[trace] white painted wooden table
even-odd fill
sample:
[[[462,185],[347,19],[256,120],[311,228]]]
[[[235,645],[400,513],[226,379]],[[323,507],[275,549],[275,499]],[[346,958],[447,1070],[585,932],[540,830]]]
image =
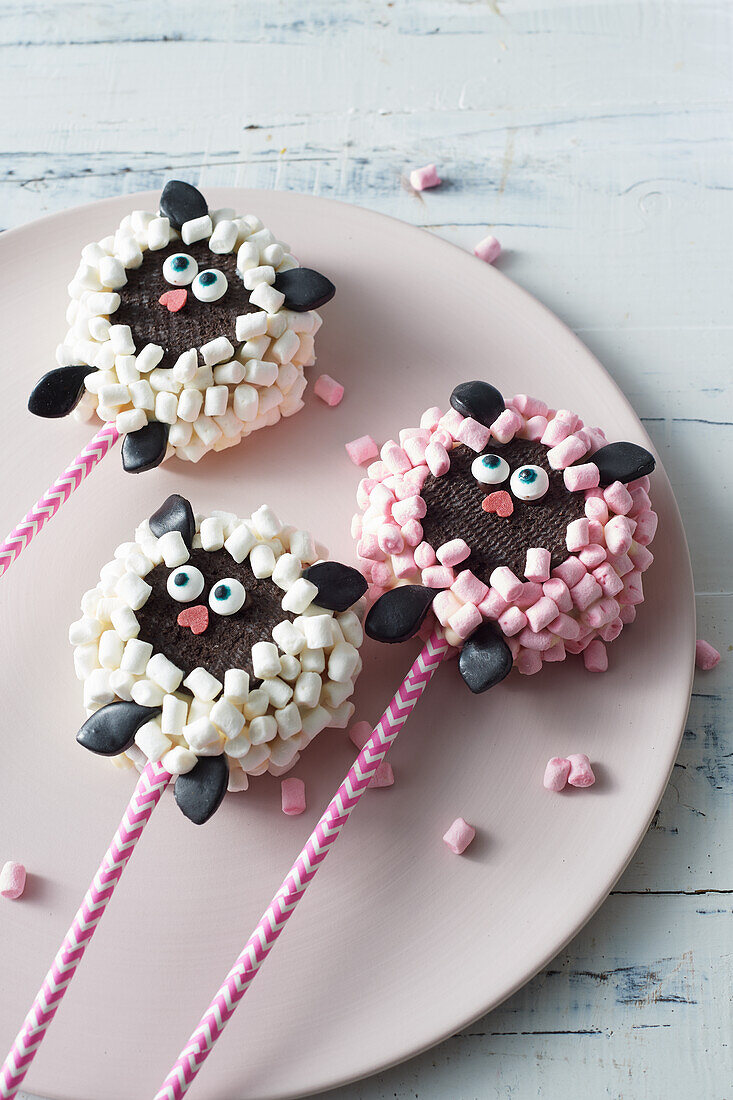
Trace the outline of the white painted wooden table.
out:
[[[530,1097],[731,1100],[733,979],[733,752],[730,553],[733,433],[730,294],[732,209],[731,6],[728,0],[274,0],[259,4],[228,0],[96,0],[0,0],[0,147],[2,151],[0,225],[4,228],[114,193],[158,187],[173,173],[197,183],[282,188],[335,197],[393,214],[468,248],[491,228],[505,248],[500,267],[564,318],[607,366],[642,416],[669,470],[686,523],[698,588],[699,632],[723,650],[724,661],[715,672],[698,674],[682,751],[658,815],[633,862],[599,914],[549,968],[498,1010],[421,1058],[338,1093],[346,1100]],[[446,181],[441,189],[414,196],[400,181],[405,168],[436,160]]]

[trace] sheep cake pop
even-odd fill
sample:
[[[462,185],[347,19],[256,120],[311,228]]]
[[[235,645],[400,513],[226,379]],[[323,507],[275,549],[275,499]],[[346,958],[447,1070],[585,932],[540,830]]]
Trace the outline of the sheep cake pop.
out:
[[[471,692],[483,692],[503,679],[515,667],[521,674],[534,674],[547,664],[581,653],[588,671],[606,671],[607,647],[635,617],[643,598],[642,575],[654,559],[649,547],[658,523],[649,498],[649,477],[656,464],[649,450],[630,442],[608,442],[600,428],[586,428],[577,414],[520,394],[505,402],[498,390],[484,381],[471,381],[455,387],[447,414],[436,407],[425,411],[418,428],[401,430],[398,441],[388,441],[360,484],[353,528],[362,567],[376,598],[364,622],[367,635],[384,642],[398,642],[416,634],[431,609],[449,643],[459,649],[458,668]]]
[[[57,367],[43,376],[30,394],[29,410],[36,415],[54,418],[72,413],[85,421],[95,415],[123,433],[122,460],[126,472],[150,470],[172,455],[196,463],[209,451],[228,449],[253,432],[299,411],[306,384],[304,368],[314,364],[314,339],[322,320],[316,310],[332,298],[336,288],[325,276],[304,267],[255,215],[236,216],[232,209],[210,211],[203,195],[189,183],[169,181],[161,192],[159,214],[137,210],[124,217],[115,233],[82,249],[81,262],[69,285],[68,334],[57,350]]]
[[[368,585],[359,570],[324,559],[326,552],[307,532],[283,526],[270,508],[264,505],[244,521],[225,511],[196,517],[188,500],[172,494],[101,569],[99,584],[82,597],[82,617],[70,627],[76,672],[83,685],[87,718],[76,740],[120,766],[143,768],[158,761],[175,779],[175,799],[184,814],[200,825],[215,812],[227,791],[246,791],[250,777],[266,772],[281,776],[295,764],[301,751],[325,726],[345,727],[355,710],[350,700],[361,665],[359,649],[363,636],[357,607]]]

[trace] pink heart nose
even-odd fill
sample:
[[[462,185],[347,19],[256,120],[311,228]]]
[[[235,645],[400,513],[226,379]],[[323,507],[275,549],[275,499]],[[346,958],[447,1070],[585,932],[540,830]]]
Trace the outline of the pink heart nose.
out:
[[[209,613],[208,608],[204,605],[194,605],[196,606],[184,608],[179,614],[177,618],[177,624],[185,628],[189,626],[195,636],[201,634],[207,629],[209,623]]]
[[[177,312],[185,306],[187,300],[188,292],[185,288],[179,288],[166,291],[159,297],[159,304],[166,306],[170,312]]]
[[[488,513],[495,513],[502,518],[507,518],[512,515],[514,508],[513,501],[509,493],[503,490],[491,492],[482,502],[482,509]]]

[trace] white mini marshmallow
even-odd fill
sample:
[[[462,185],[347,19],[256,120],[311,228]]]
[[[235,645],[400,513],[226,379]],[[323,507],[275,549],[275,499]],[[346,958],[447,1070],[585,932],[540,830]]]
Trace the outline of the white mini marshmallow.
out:
[[[249,527],[241,522],[232,532],[226,540],[224,546],[236,563],[241,563],[250,552],[255,544],[255,537]]]
[[[131,354],[123,354],[115,356],[115,371],[119,382],[128,386],[134,382],[140,381],[140,373],[137,369],[135,361],[135,356]]]
[[[302,566],[300,560],[291,553],[284,553],[278,559],[272,575],[272,579],[275,584],[284,591],[287,591],[292,584],[300,577],[302,570]]]
[[[337,621],[346,642],[356,647],[360,647],[363,641],[363,629],[358,616],[354,611],[349,610],[338,615]]]
[[[303,562],[314,562],[316,558],[315,544],[312,535],[306,531],[296,530],[291,533],[290,540],[290,551]]]
[[[232,703],[240,706],[245,704],[249,693],[249,675],[246,671],[235,668],[226,670],[224,680],[224,696]]]
[[[251,651],[251,656],[254,674],[257,679],[264,679],[273,677],[278,675],[280,670],[280,659],[277,646],[272,643],[261,641],[253,644]]]
[[[275,271],[274,267],[267,265],[261,265],[245,270],[242,275],[242,281],[245,288],[251,291],[261,284],[273,284],[275,280]]]
[[[114,290],[121,288],[127,283],[127,276],[123,265],[117,258],[105,256],[100,262],[99,269],[99,277],[103,286],[109,289]]]
[[[175,424],[170,427],[168,442],[172,446],[178,448],[186,445],[190,442],[192,434],[192,428],[191,424],[181,420],[177,420]]]
[[[178,381],[184,384],[193,380],[195,376],[198,364],[198,359],[196,349],[190,349],[181,354],[171,370],[173,377]]]
[[[290,330],[286,330],[272,345],[270,349],[270,353],[277,363],[282,365],[290,363],[300,346],[300,341],[297,335]]]
[[[99,396],[100,403],[109,407],[121,406],[128,404],[130,400],[130,394],[127,387],[119,383],[103,386],[100,391]]]
[[[131,689],[132,699],[141,706],[154,707],[161,707],[165,693],[159,685],[148,679],[144,679],[136,682]]]
[[[132,637],[126,643],[120,666],[122,670],[138,675],[143,675],[153,652],[152,644]]]
[[[306,640],[303,634],[294,626],[292,622],[285,620],[275,626],[272,630],[272,636],[275,642],[281,650],[285,653],[293,656],[299,653],[305,646]]]
[[[318,595],[318,587],[303,577],[299,577],[291,586],[285,594],[281,603],[283,610],[298,614],[302,614]]]
[[[225,698],[217,700],[211,710],[210,721],[230,740],[237,736],[243,729],[245,723],[244,714]]]
[[[178,399],[175,394],[168,392],[162,391],[157,393],[155,400],[155,416],[158,421],[170,425],[174,424],[177,418]]]
[[[88,324],[89,331],[93,339],[102,343],[109,340],[111,327],[109,320],[100,316],[96,316],[89,319]]]
[[[293,700],[298,706],[311,707],[315,707],[319,701],[322,685],[321,677],[315,672],[303,672],[298,678],[295,684]]]
[[[186,422],[192,423],[196,420],[200,413],[205,399],[201,390],[185,388],[178,399],[177,413],[179,418]]]
[[[100,371],[112,371],[115,364],[115,353],[111,345],[108,341],[98,345],[98,350],[94,357],[93,365]]]
[[[152,587],[136,574],[127,572],[116,583],[115,590],[118,597],[134,611],[138,610],[144,605],[152,591]]]
[[[251,749],[251,744],[247,731],[242,731],[238,736],[227,743],[226,748],[226,752],[228,757],[237,759],[246,757],[249,753]],[[266,760],[269,755],[268,751],[264,749],[264,756]]]
[[[342,683],[352,678],[356,668],[359,657],[358,649],[346,643],[339,643],[332,648],[328,664],[328,674],[330,679],[338,683]]]
[[[278,709],[287,705],[293,697],[293,688],[286,682],[277,676],[270,679],[265,679],[262,684],[262,689],[267,695],[273,708]]]
[[[268,315],[267,334],[275,341],[281,337],[288,327],[288,323],[286,315],[287,311],[282,310],[278,314]]]
[[[130,383],[129,388],[130,397],[134,406],[139,409],[153,411],[155,407],[155,395],[149,383],[145,378],[140,380]]]
[[[331,615],[325,614],[318,614],[302,619],[307,648],[315,650],[331,646],[333,642],[333,619]]]
[[[353,703],[346,701],[339,706],[330,710],[330,716],[328,724],[332,727],[338,729],[345,729],[349,724],[354,713],[355,708]]]
[[[230,768],[227,789],[228,793],[236,793],[246,791],[249,785],[249,780],[247,774],[239,767],[235,767],[230,764]]]
[[[268,362],[258,359],[251,359],[247,361],[245,368],[245,379],[248,384],[266,387],[272,386],[278,377],[278,368],[277,364]]]
[[[321,673],[325,668],[325,656],[323,648],[306,647],[299,653],[299,659],[303,671],[309,671]]]
[[[256,246],[246,241],[238,248],[236,265],[239,272],[243,273],[259,265],[259,250]]]
[[[205,392],[204,413],[208,416],[222,416],[226,411],[229,391],[225,385],[209,387]]]
[[[308,741],[312,740],[315,736],[332,723],[332,714],[325,708],[321,706],[317,706],[313,709],[302,714],[303,732],[306,736]]]
[[[295,656],[286,653],[281,656],[281,668],[280,677],[290,683],[295,681],[300,674],[302,670],[300,662]]]
[[[230,341],[224,336],[220,336],[208,342],[201,346],[200,351],[206,365],[212,365],[223,362],[230,359],[234,353],[234,348]]]
[[[172,775],[186,774],[194,768],[197,762],[197,756],[191,751],[181,746],[175,746],[163,756],[160,762],[163,767]]]
[[[112,612],[112,624],[119,635],[125,642],[137,637],[140,629],[139,623],[132,609],[126,606],[123,606],[116,609]]]
[[[209,240],[209,248],[211,252],[218,254],[225,254],[233,252],[236,245],[238,234],[238,228],[232,220],[223,218],[216,221],[214,229]]]
[[[148,246],[151,251],[159,250],[167,246],[170,241],[170,223],[168,218],[160,216],[152,219],[148,225],[147,230],[147,238]]]
[[[282,245],[277,241],[262,248],[260,253],[262,262],[277,268],[282,261],[285,254]]]
[[[281,308],[285,300],[285,295],[264,281],[254,289],[250,295],[250,303],[264,309],[268,314],[275,313]]]
[[[114,691],[116,697],[125,701],[132,701],[131,690],[136,680],[133,674],[124,671],[120,669],[110,670],[109,679],[110,688]]]
[[[220,518],[216,517],[207,517],[202,522],[200,528],[200,533],[203,550],[214,551],[220,549],[224,546],[224,531],[223,524]]]
[[[130,355],[135,353],[135,347],[130,327],[127,325],[111,325],[109,332],[109,338],[116,355]]]
[[[354,686],[354,682],[350,679],[344,682],[327,681],[323,687],[321,698],[322,703],[330,708],[337,708],[353,694]]]
[[[156,367],[149,373],[148,378],[149,383],[154,392],[158,393],[162,391],[179,394],[182,388],[182,383],[174,377],[171,370],[167,368]]]
[[[252,232],[249,238],[250,242],[257,245],[260,251],[269,245],[276,242],[274,235],[269,229],[263,227],[260,222],[260,227]]]
[[[195,433],[206,447],[212,446],[215,441],[220,438],[222,434],[221,430],[211,418],[205,415],[201,415],[193,422],[193,429]]]
[[[208,717],[200,717],[184,727],[182,735],[192,750],[203,755],[209,755],[206,750],[219,745],[221,734],[213,724]]]
[[[187,386],[203,391],[214,384],[213,370],[210,366],[205,365],[197,368],[193,378]]]
[[[187,547],[180,532],[178,530],[165,532],[158,540],[158,547],[166,566],[172,568],[184,564],[189,558],[189,552]],[[131,605],[135,611],[134,605]]]
[[[275,566],[276,560],[272,549],[268,546],[259,542],[253,548],[250,553],[250,566],[255,577],[261,579],[271,576]]]
[[[208,702],[212,702],[221,691],[223,686],[214,676],[201,667],[197,667],[189,674],[183,682],[185,687],[189,689],[196,698]]]
[[[275,718],[265,714],[264,716],[256,717],[250,722],[248,733],[252,745],[261,745],[274,739],[277,734],[277,724]]]
[[[245,717],[249,720],[255,717],[263,715],[267,712],[269,705],[269,698],[265,692],[261,689],[254,689],[249,694],[244,709]]]
[[[90,292],[84,300],[84,306],[88,316],[101,315],[109,315],[115,312],[119,307],[121,299],[119,294],[115,292]]]
[[[143,258],[143,254],[138,241],[132,237],[126,237],[119,242],[117,249],[117,257],[124,267],[129,270],[138,268],[142,264]]]
[[[298,706],[292,702],[277,711],[275,717],[278,729],[279,736],[285,741],[302,730],[302,719]]]
[[[103,631],[99,639],[99,662],[102,667],[110,670],[119,668],[122,660],[125,644],[114,629]]]
[[[69,628],[68,635],[70,644],[75,646],[87,644],[98,639],[102,632],[102,626],[97,619],[85,616],[71,624]]]
[[[125,434],[137,431],[145,427],[147,423],[147,418],[144,410],[135,408],[134,409],[123,411],[118,414],[115,420],[115,426],[117,431],[121,434]]]
[[[283,525],[273,510],[266,505],[263,505],[253,513],[251,518],[254,527],[264,539],[269,539],[275,538],[283,530]]]
[[[114,701],[115,696],[109,682],[109,671],[101,668],[96,668],[89,675],[84,684],[84,707],[97,706],[103,706]]]
[[[239,418],[245,423],[253,421],[257,417],[259,399],[257,390],[253,386],[246,384],[239,384],[234,391],[233,405],[234,411]]]
[[[263,359],[270,345],[271,341],[269,337],[265,335],[248,339],[240,348],[237,353],[239,358],[244,362],[250,359]]]
[[[253,338],[266,335],[268,331],[268,314],[264,311],[258,311],[237,316],[235,329],[237,341],[243,342]]]
[[[236,441],[240,438],[243,427],[243,423],[236,415],[232,409],[226,409],[223,414],[214,416],[214,420],[225,436]]]
[[[232,359],[227,362],[220,363],[214,367],[214,380],[217,385],[236,385],[240,383],[244,380],[245,372],[245,367],[238,359]]]
[[[155,368],[163,358],[164,352],[163,348],[153,343],[148,343],[141,349],[136,358],[136,365],[138,370],[142,373],[147,373]]]
[[[183,671],[161,653],[154,653],[145,669],[147,678],[160,686],[165,692],[172,693],[178,689],[183,678]]]
[[[77,678],[82,681],[86,680],[94,669],[99,668],[98,653],[98,647],[96,642],[76,647],[73,654],[75,674]]]
[[[172,748],[172,743],[161,728],[161,724],[156,720],[151,720],[140,727],[135,735],[135,743],[151,762],[158,762]]]
[[[161,729],[164,734],[174,736],[180,736],[188,718],[188,703],[172,694],[167,694],[164,699],[161,720]]]
[[[180,231],[183,242],[188,245],[212,236],[213,226],[210,216],[207,214],[198,218],[189,220],[183,224]]]

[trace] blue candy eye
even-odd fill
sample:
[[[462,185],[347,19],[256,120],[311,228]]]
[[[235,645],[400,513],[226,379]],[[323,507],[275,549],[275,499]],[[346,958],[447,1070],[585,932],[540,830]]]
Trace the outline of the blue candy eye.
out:
[[[518,500],[526,502],[533,502],[543,498],[549,488],[549,478],[547,473],[542,467],[534,465],[525,465],[513,472],[510,481],[510,490]]]
[[[172,599],[178,602],[185,603],[193,601],[200,595],[204,587],[204,578],[200,570],[193,566],[184,566],[176,569],[170,574],[167,580],[167,590]]]
[[[203,302],[213,302],[219,300],[226,292],[228,288],[228,283],[225,275],[217,269],[208,269],[198,274],[192,284],[192,292],[197,299]]]
[[[164,262],[162,272],[166,281],[174,286],[188,286],[198,273],[198,263],[191,255],[180,253],[168,257]]]
[[[233,578],[225,578],[214,585],[210,591],[209,600],[209,607],[219,615],[228,616],[235,614],[244,604],[246,597],[245,587],[237,580]]]
[[[506,461],[498,455],[490,453],[478,456],[472,463],[471,470],[473,476],[480,484],[497,485],[505,481],[509,475],[509,467]]]

